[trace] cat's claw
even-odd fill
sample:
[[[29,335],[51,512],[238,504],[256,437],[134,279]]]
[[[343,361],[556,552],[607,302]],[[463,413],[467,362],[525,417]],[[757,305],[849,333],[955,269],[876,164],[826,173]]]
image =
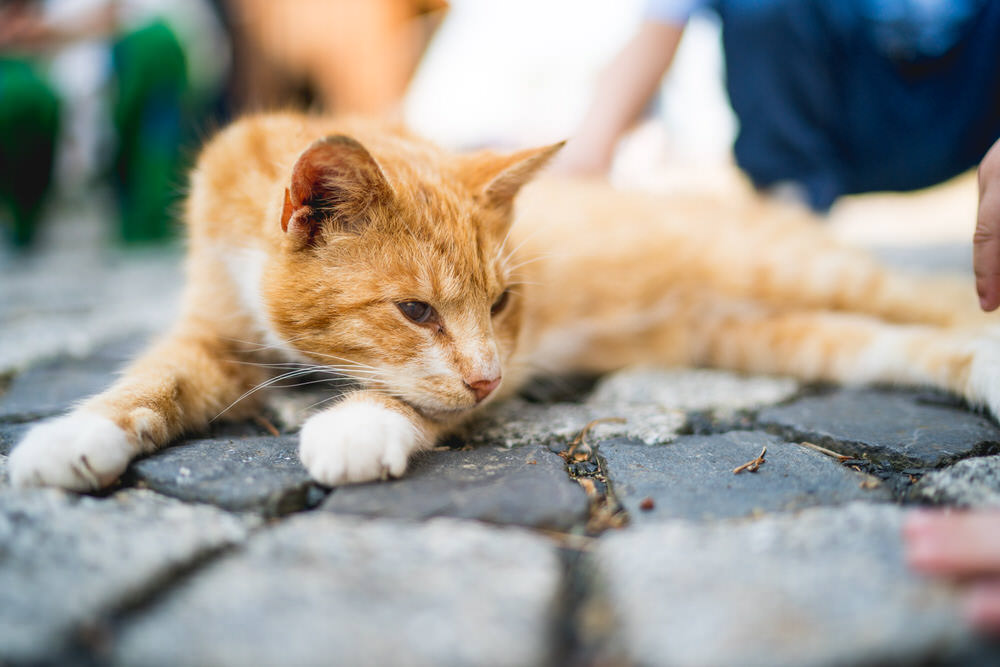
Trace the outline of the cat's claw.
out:
[[[74,491],[94,491],[107,486],[117,479],[137,452],[136,447],[131,444],[124,430],[103,416],[84,412],[75,412],[40,424],[32,428],[11,453],[8,466],[11,483],[16,486],[52,486]]]
[[[370,481],[400,476],[405,472],[410,454],[421,446],[422,439],[415,425],[402,414],[372,402],[362,401],[347,401],[307,419],[300,433],[300,457],[305,467],[315,480],[327,486]]]

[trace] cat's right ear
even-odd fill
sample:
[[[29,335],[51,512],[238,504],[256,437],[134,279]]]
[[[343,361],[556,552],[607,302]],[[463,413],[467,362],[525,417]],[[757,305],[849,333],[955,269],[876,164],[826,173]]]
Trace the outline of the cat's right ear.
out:
[[[317,245],[322,238],[325,229],[358,234],[366,223],[373,207],[392,201],[392,190],[381,169],[367,150],[357,141],[344,135],[335,135],[317,141],[304,151],[294,165],[290,184],[285,191],[281,220],[281,225],[292,248],[300,249]]]

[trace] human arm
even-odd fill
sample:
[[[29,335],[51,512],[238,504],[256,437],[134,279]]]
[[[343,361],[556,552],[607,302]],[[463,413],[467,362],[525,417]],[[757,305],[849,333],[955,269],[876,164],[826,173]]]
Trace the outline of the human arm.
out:
[[[982,309],[989,312],[1000,306],[1000,141],[997,141],[982,160],[978,171],[979,193],[979,202],[976,228],[973,239],[973,260],[977,291]]]
[[[684,29],[684,24],[645,20],[635,34],[604,71],[598,82],[596,93],[586,114],[574,137],[563,150],[554,167],[560,172],[582,175],[604,174],[610,166],[617,140],[636,120],[659,86],[661,80],[671,65]]]

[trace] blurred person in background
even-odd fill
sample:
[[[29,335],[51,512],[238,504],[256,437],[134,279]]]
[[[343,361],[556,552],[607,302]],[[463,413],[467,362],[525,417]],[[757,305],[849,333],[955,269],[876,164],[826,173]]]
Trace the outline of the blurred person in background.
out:
[[[840,195],[883,190],[913,190],[939,183],[976,165],[1000,134],[1000,2],[987,0],[650,0],[638,31],[605,70],[589,110],[558,163],[563,172],[582,175],[601,175],[609,169],[618,139],[643,112],[670,66],[691,13],[703,8],[714,9],[721,20],[727,91],[740,126],[733,150],[737,162],[758,189],[781,192],[825,213]]]
[[[15,246],[27,246],[35,236],[43,206],[56,177],[82,180],[81,187],[92,187],[94,172],[109,172],[114,185],[120,218],[120,235],[126,242],[160,239],[171,233],[172,207],[180,194],[186,157],[183,148],[192,133],[194,122],[212,103],[220,88],[230,55],[226,38],[211,7],[200,0],[10,0],[0,4],[0,219]]]
[[[298,0],[293,3],[270,0],[225,0],[233,29],[236,68],[234,93],[237,106],[257,110],[288,106],[314,106],[331,113],[359,113],[384,116],[395,114],[424,50],[445,15],[448,5],[445,0]]]

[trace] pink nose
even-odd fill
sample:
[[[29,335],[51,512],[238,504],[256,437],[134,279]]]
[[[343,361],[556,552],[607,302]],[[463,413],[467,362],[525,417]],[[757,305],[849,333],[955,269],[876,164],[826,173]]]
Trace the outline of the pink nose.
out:
[[[482,401],[494,391],[499,385],[501,381],[501,377],[500,376],[490,379],[481,379],[470,382],[466,381],[465,385],[475,393],[477,403]]]

